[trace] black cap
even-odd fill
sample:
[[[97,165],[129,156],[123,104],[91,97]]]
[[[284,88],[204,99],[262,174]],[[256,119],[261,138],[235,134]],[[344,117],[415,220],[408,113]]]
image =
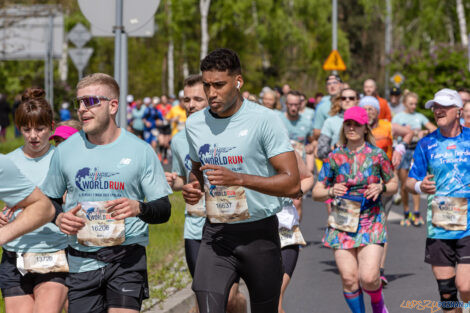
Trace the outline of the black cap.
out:
[[[390,91],[390,95],[401,95],[401,91],[399,87],[392,87]]]
[[[338,82],[342,83],[341,77],[337,74],[331,74],[327,76],[325,82],[327,82],[328,81],[330,77],[335,77],[335,78]]]

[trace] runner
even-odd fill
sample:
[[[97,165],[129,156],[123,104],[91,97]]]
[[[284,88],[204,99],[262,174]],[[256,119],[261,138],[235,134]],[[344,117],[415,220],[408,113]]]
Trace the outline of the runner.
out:
[[[406,185],[408,191],[419,194],[423,193],[428,195],[428,209],[427,220],[428,232],[426,243],[425,262],[432,266],[432,270],[437,282],[442,304],[441,309],[447,312],[462,312],[452,306],[458,299],[458,292],[464,304],[470,302],[470,282],[468,278],[470,274],[470,235],[468,207],[468,200],[470,196],[470,175],[468,159],[470,152],[470,129],[461,127],[459,122],[462,112],[462,102],[457,92],[449,89],[442,89],[435,94],[432,100],[426,102],[425,107],[433,110],[438,129],[420,140],[417,145],[413,157],[413,162]]]
[[[393,120],[392,119],[391,111],[386,100],[385,99],[380,97],[377,90],[377,86],[376,82],[372,79],[368,79],[364,81],[363,89],[365,97],[366,96],[371,96],[376,97],[379,102],[380,108],[380,112],[379,119],[384,119],[389,121]]]
[[[409,210],[408,197],[408,193],[405,188],[405,184],[411,164],[414,150],[419,139],[426,135],[429,131],[433,131],[437,128],[424,115],[415,111],[418,101],[418,95],[415,93],[407,91],[403,97],[403,103],[406,110],[394,116],[392,122],[404,126],[409,126],[414,131],[414,135],[412,141],[406,145],[406,151],[400,164],[397,168],[401,186],[401,195],[403,203],[404,212],[404,216],[400,224],[403,226],[409,226],[412,224],[415,226],[421,226],[424,222],[419,211],[419,195],[412,195],[414,205],[412,215]],[[426,130],[422,130],[422,128],[426,128]]]
[[[4,201],[7,207],[12,209],[23,208],[21,213],[14,221],[7,224],[0,228],[0,245],[4,245],[18,237],[34,230],[51,221],[54,216],[54,208],[45,195],[26,178],[8,157],[0,154],[0,200]],[[0,289],[3,282],[0,281]]]
[[[390,99],[389,106],[392,116],[393,117],[399,113],[405,110],[405,108],[402,102],[401,101],[401,89],[398,87],[392,87],[390,90]]]
[[[333,198],[332,211],[328,218],[328,225],[323,241],[324,245],[333,249],[336,263],[342,280],[345,299],[352,312],[365,312],[362,289],[371,296],[371,301],[373,313],[384,313],[389,311],[385,307],[382,291],[379,268],[383,252],[383,246],[386,241],[386,228],[381,195],[391,195],[397,190],[397,180],[393,173],[392,165],[385,153],[374,145],[374,140],[369,126],[367,113],[362,107],[352,107],[345,112],[343,126],[340,137],[340,146],[333,151],[325,162],[313,191],[315,201],[323,201]]]
[[[292,276],[296,266],[299,252],[299,245],[306,245],[299,228],[300,220],[297,210],[294,203],[296,199],[286,198],[282,198],[282,211],[277,214],[279,222],[279,234],[281,242],[281,248],[282,262],[284,271],[279,304],[279,312],[284,313],[285,312],[282,306],[284,295]],[[306,194],[309,191],[311,191],[314,183],[314,178],[311,171],[307,167],[300,154],[296,151],[294,151],[296,156],[300,178],[301,188],[302,192]],[[271,109],[273,109],[267,105],[264,106]]]
[[[273,109],[280,110],[280,104],[276,97],[276,93],[273,90],[269,89],[263,92],[262,100],[261,103],[266,107],[270,109]]]
[[[192,277],[193,277],[202,236],[202,232],[205,221],[205,207],[202,199],[201,203],[196,206],[186,206],[185,213],[184,236],[186,261]],[[183,185],[187,183],[192,164],[189,155],[189,149],[185,131],[181,131],[175,135],[171,142],[172,160],[172,173],[165,173],[168,182],[174,191],[178,191],[182,190]],[[184,94],[182,102],[189,117],[190,115],[207,107],[208,103],[203,88],[201,75],[191,75],[184,80]],[[242,313],[246,312],[246,300],[244,295],[238,291],[239,280],[233,284],[230,292],[227,307],[227,312],[234,313]],[[188,213],[189,210],[193,214]]]
[[[468,101],[463,104],[463,115],[462,113],[463,119],[463,123],[462,125],[466,127],[470,127],[470,101]]]
[[[171,139],[171,134],[172,132],[170,123],[164,118],[168,114],[172,107],[168,101],[168,97],[165,95],[161,95],[161,102],[155,107],[160,113],[163,118],[161,123],[156,123],[156,128],[158,131],[158,156],[160,160],[164,164],[168,164],[168,151]]]
[[[4,245],[0,271],[1,292],[4,299],[6,312],[62,312],[68,289],[65,285],[65,280],[68,270],[68,266],[64,250],[67,246],[67,236],[59,231],[58,227],[51,222],[38,229],[24,235]],[[24,145],[10,153],[7,156],[34,185],[39,186],[43,183],[49,169],[49,164],[55,149],[49,142],[49,137],[52,130],[53,120],[53,113],[50,105],[45,99],[45,90],[32,88],[26,90],[22,97],[22,101],[15,113],[15,123],[24,138]],[[17,211],[11,214],[0,214],[0,222],[2,226],[13,220],[21,211]],[[55,259],[55,262],[42,261],[38,259],[46,260],[48,258]]]
[[[143,139],[143,135],[144,127],[143,119],[145,115],[147,110],[147,106],[142,104],[142,100],[138,99],[135,103],[135,107],[132,110],[132,119],[130,124],[132,133],[133,133],[138,137],[142,139]]]
[[[152,105],[148,109],[143,119],[144,125],[144,129],[143,136],[145,141],[151,145],[154,151],[157,151],[157,147],[158,139],[159,132],[157,126],[163,124],[163,117],[160,112],[156,108],[156,104],[155,103],[157,99],[154,98]]]
[[[80,122],[76,120],[70,119],[70,120],[58,123],[56,128],[55,128],[54,132],[49,138],[49,140],[54,140],[55,145],[57,148],[57,146],[68,138],[75,133],[81,130],[81,126]]]
[[[329,95],[322,97],[320,102],[316,106],[315,114],[313,123],[314,133],[314,139],[317,141],[321,133],[321,130],[325,121],[329,116],[329,112],[331,109],[332,102],[331,101],[334,96],[338,94],[342,88],[342,82],[341,77],[335,74],[332,74],[327,77],[326,82],[326,88]]]
[[[186,115],[186,111],[184,107],[183,101],[178,101],[178,105],[173,106],[170,110],[165,117],[166,120],[171,123],[171,126],[172,130],[171,134],[172,138],[174,136],[179,132],[184,129],[185,122],[187,117]]]
[[[395,168],[400,164],[402,157],[405,152],[405,147],[402,143],[393,148],[393,134],[397,132],[394,128],[395,124],[393,125],[387,120],[383,119],[379,119],[380,107],[379,102],[375,97],[365,96],[359,101],[359,106],[364,108],[367,111],[369,123],[376,145],[386,153],[389,160],[392,160],[393,167]],[[384,246],[384,250],[380,266],[380,277],[383,286],[387,285],[388,281],[385,275],[385,264],[388,247],[388,242],[386,242]],[[392,205],[393,196],[383,196],[382,198],[385,215],[385,225]],[[398,128],[400,130],[403,128],[399,127]],[[406,135],[402,133],[399,134]]]
[[[282,208],[278,197],[289,197],[298,198],[302,195],[295,156],[284,128],[278,126],[281,122],[277,114],[259,105],[243,99],[239,90],[243,84],[240,62],[236,53],[228,49],[217,49],[206,56],[201,63],[204,88],[210,107],[194,114],[187,120],[186,127],[191,159],[193,163],[190,182],[183,187],[183,195],[187,203],[196,204],[205,193],[207,219],[198,256],[193,284],[201,313],[225,311],[230,286],[239,277],[243,278],[247,285],[250,295],[251,312],[277,312],[282,278],[282,269],[277,214]],[[236,205],[235,211],[231,205]]]
[[[307,155],[313,155],[313,146],[311,143],[313,140],[313,135],[312,122],[306,117],[300,114],[301,102],[301,92],[290,90],[286,96],[286,112],[278,112],[284,125],[287,129],[289,138],[296,152],[305,160]],[[297,209],[300,221],[302,220],[302,198],[292,200],[296,209]]]
[[[357,92],[350,88],[341,90],[338,97],[333,97],[332,104],[329,114],[330,115],[324,122],[318,142],[317,147],[317,157],[323,160],[327,158],[329,153],[334,149],[338,141],[343,121],[344,112],[351,107],[358,105],[359,98]]]
[[[60,145],[53,155],[48,175],[43,186],[45,192],[59,207],[61,197],[67,190],[67,197],[64,208],[65,213],[60,212],[55,220],[61,231],[69,236],[68,256],[70,273],[66,281],[68,287],[69,313],[82,312],[140,312],[142,300],[148,297],[147,270],[145,246],[148,242],[148,223],[165,223],[170,217],[170,205],[167,195],[171,192],[159,161],[150,146],[123,128],[118,128],[115,119],[118,109],[119,86],[113,78],[106,74],[96,73],[84,77],[77,85],[77,106],[79,119],[83,124],[83,129]]]

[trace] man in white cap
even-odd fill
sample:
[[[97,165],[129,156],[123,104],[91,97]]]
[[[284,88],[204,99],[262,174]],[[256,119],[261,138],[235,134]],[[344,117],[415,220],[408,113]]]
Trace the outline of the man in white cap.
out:
[[[470,301],[470,237],[470,227],[468,209],[468,200],[470,196],[470,129],[461,127],[459,120],[462,113],[462,101],[457,91],[445,88],[437,92],[432,100],[426,102],[425,108],[432,109],[438,129],[420,140],[417,145],[413,157],[413,163],[406,184],[407,189],[413,193],[423,193],[428,194],[428,212],[427,216],[428,234],[426,242],[425,262],[431,264],[434,275],[437,281],[443,310],[447,312],[460,312],[461,302],[458,302],[458,292],[464,303]]]

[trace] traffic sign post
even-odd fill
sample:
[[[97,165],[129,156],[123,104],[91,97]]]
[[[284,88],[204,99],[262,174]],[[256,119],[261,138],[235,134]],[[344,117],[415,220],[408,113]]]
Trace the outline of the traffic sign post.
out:
[[[69,55],[71,58],[73,62],[79,73],[79,80],[81,80],[83,76],[83,70],[86,66],[94,50],[93,48],[75,48],[73,49],[69,49]]]
[[[333,50],[328,57],[323,65],[323,69],[326,71],[344,71],[346,70],[346,66],[339,53],[337,50]]]
[[[79,23],[77,23],[67,35],[67,39],[71,41],[77,48],[83,48],[83,47],[92,37],[91,33],[89,32],[83,24]]]

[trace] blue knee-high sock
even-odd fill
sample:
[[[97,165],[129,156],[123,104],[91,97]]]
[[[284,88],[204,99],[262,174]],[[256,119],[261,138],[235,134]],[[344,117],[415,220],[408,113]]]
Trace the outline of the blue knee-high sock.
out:
[[[352,312],[353,313],[365,313],[365,308],[362,290],[360,287],[359,289],[353,292],[344,292],[344,296],[347,304]]]

